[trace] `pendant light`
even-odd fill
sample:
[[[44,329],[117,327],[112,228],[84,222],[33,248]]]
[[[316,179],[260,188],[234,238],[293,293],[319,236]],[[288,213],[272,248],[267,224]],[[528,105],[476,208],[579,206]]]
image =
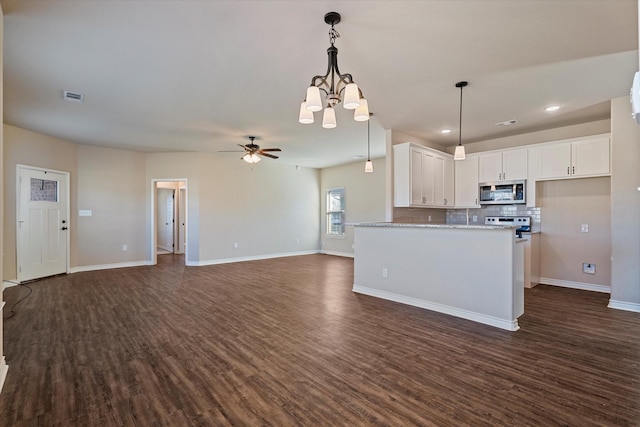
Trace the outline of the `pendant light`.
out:
[[[463,88],[467,86],[469,82],[462,81],[455,84],[455,87],[460,88],[460,103],[459,126],[459,143],[456,147],[454,155],[454,160],[463,160],[466,158],[464,146],[462,144],[462,92]]]
[[[367,160],[365,164],[364,171],[366,173],[373,173],[374,169],[373,168],[373,164],[370,158],[370,120],[367,120],[367,152],[368,152],[367,156]],[[369,117],[373,115],[373,113],[369,113]]]

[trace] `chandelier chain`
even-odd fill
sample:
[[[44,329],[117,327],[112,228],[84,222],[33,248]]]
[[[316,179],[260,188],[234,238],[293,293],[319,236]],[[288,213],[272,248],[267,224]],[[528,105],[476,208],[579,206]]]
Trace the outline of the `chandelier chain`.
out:
[[[334,29],[333,24],[331,28],[329,31],[330,44],[333,46],[336,40],[336,39],[340,37],[340,34]]]

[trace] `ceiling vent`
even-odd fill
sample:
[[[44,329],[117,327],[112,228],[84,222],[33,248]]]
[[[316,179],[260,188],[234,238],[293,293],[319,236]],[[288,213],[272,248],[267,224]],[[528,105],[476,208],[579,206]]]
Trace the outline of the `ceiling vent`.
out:
[[[76,92],[73,92],[65,90],[63,92],[63,99],[67,101],[78,102],[82,103],[84,100],[84,95]]]
[[[494,124],[497,126],[509,126],[518,123],[518,121],[514,119],[513,119],[505,121],[496,123]]]

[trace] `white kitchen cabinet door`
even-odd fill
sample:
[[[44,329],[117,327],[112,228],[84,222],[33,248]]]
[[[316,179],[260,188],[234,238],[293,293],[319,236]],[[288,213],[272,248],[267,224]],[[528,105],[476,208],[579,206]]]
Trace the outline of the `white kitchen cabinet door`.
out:
[[[449,158],[444,158],[444,181],[443,185],[444,189],[444,206],[451,207],[454,205],[454,185],[455,179],[454,164],[454,160]]]
[[[508,150],[479,155],[479,182],[491,182],[521,180],[527,178],[527,149],[519,149],[517,150]]]
[[[467,155],[465,160],[455,161],[455,177],[454,182],[455,192],[455,208],[475,208],[479,207],[478,201],[479,181],[479,160],[478,156]]]
[[[502,152],[496,152],[492,153],[479,155],[479,182],[496,182],[502,180]]]
[[[571,177],[571,155],[572,147],[571,143],[560,143],[556,144],[546,145],[538,148],[539,162],[539,179],[554,179]]]
[[[412,148],[410,152],[411,160],[411,165],[410,182],[406,184],[409,185],[411,190],[411,205],[421,205],[425,203],[423,195],[423,183],[424,179],[423,162],[423,152]]]
[[[423,170],[422,183],[422,189],[423,205],[436,205],[436,192],[435,188],[436,170],[437,166],[436,157],[430,153],[425,152],[423,155],[423,161],[422,166]]]
[[[519,149],[517,150],[507,150],[502,153],[502,181],[522,180],[527,178],[528,165],[527,164],[527,149]]]
[[[572,175],[576,177],[605,175],[610,173],[610,150],[609,137],[597,138],[577,141],[572,144]]]

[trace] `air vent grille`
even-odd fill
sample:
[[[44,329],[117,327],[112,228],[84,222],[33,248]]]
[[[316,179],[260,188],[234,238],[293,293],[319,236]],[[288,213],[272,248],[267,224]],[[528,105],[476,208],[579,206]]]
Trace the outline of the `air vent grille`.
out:
[[[80,93],[64,90],[63,93],[63,99],[69,101],[82,103],[84,100],[84,95]]]

